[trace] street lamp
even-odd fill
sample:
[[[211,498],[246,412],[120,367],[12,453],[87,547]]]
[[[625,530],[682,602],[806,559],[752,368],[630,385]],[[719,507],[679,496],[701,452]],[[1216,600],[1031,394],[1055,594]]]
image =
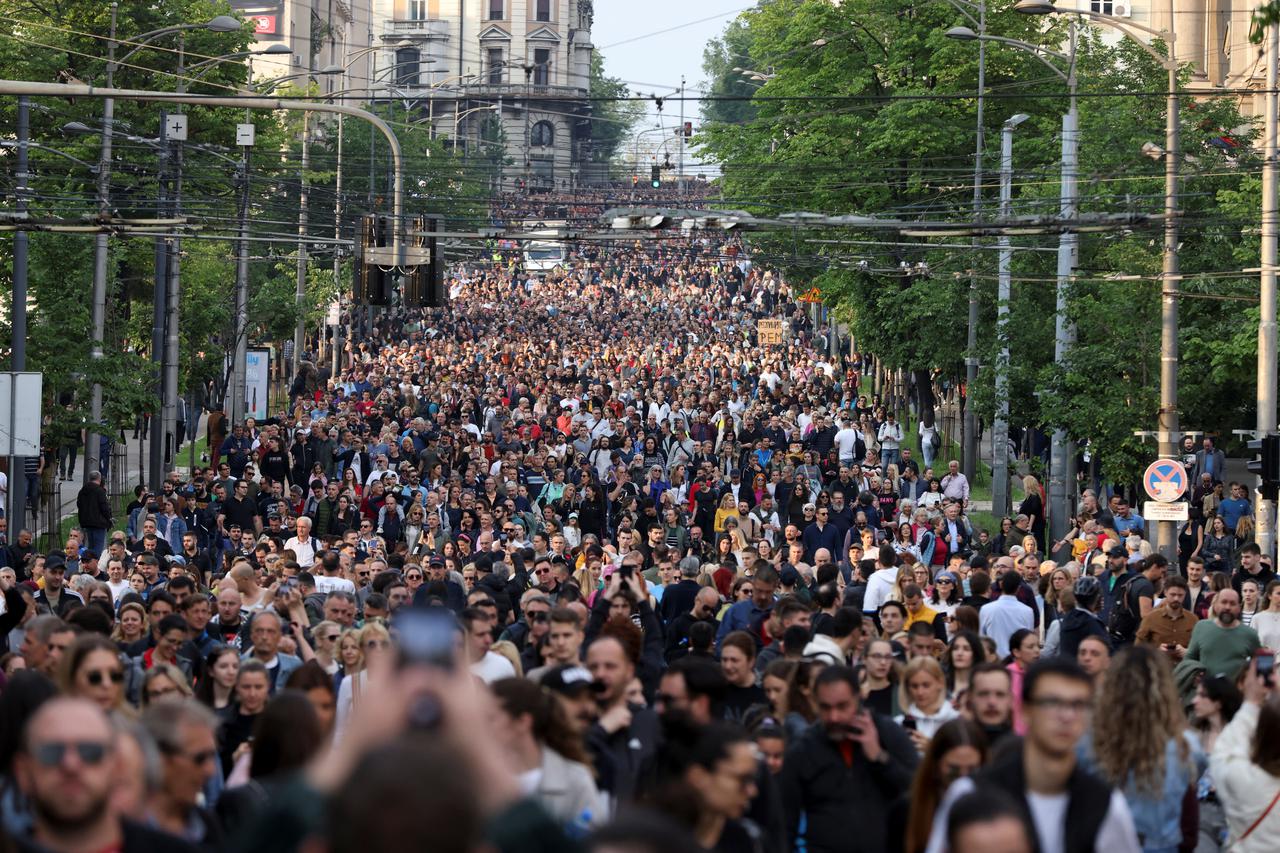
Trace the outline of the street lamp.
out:
[[[117,68],[155,39],[171,34],[195,30],[224,33],[240,30],[245,25],[242,21],[227,15],[216,16],[202,23],[174,25],[149,31],[124,42],[133,48],[118,60],[115,55],[121,42],[117,40],[117,23],[118,3],[112,2],[107,61],[105,68],[106,88],[114,88],[114,74]],[[92,329],[91,360],[101,362],[104,352],[108,259],[108,235],[104,229],[95,235],[91,320]],[[108,97],[103,99],[103,117],[96,194],[97,218],[100,225],[110,219],[110,171],[115,99]],[[99,429],[101,425],[103,403],[101,382],[94,381],[91,392],[90,419],[86,436],[83,476],[87,484],[90,473],[101,470]],[[153,434],[151,453],[150,481],[154,489],[158,483],[162,470],[163,437]],[[163,322],[164,315],[158,312],[153,318]],[[153,350],[153,361],[159,356],[159,350]],[[159,303],[155,310],[159,312],[163,309]],[[17,483],[19,489],[25,484]]]
[[[1178,304],[1180,285],[1178,250],[1179,221],[1178,209],[1180,145],[1179,106],[1173,4],[1170,0],[1170,30],[1166,33],[1130,21],[1120,22],[1111,17],[1083,9],[1058,9],[1050,0],[1019,0],[1013,8],[1025,14],[1047,14],[1062,13],[1079,15],[1117,31],[1134,41],[1166,70],[1168,77],[1166,120],[1164,232],[1162,275],[1162,315],[1160,393],[1157,436],[1159,457],[1178,458],[1179,420],[1177,395],[1178,343]],[[1171,562],[1175,562],[1177,553],[1177,522],[1160,520],[1157,529],[1157,548]],[[1168,55],[1163,55],[1140,38],[1139,32],[1167,39]]]
[[[1068,111],[1063,117],[1060,193],[1060,219],[1072,221],[1077,213],[1078,130],[1076,58],[1077,30],[1073,20],[1069,36],[1070,52],[1063,54],[1022,40],[979,34],[967,26],[952,27],[944,34],[949,38],[960,41],[997,42],[1028,52],[1067,83],[1070,98]],[[1049,500],[1051,535],[1055,540],[1064,537],[1072,514],[1070,496],[1074,465],[1074,451],[1064,428],[1056,426],[1052,435],[1049,477]],[[1063,364],[1075,339],[1075,324],[1069,319],[1067,303],[1068,289],[1077,251],[1078,235],[1069,228],[1060,233],[1055,294],[1055,363]],[[1007,446],[999,448],[993,447],[993,453],[1007,454]],[[1066,70],[1059,68],[1049,57],[1064,62]]]
[[[1011,240],[1006,229],[1002,229],[999,239],[997,314],[997,337],[999,344],[995,381],[996,410],[992,434],[992,478],[993,514],[998,518],[1007,514],[1009,510],[1008,443],[1008,423],[1009,411],[1008,388],[1009,355],[1008,338],[1008,317],[1011,292],[1011,269],[1012,251]],[[1029,118],[1028,114],[1018,113],[1006,120],[1002,126],[1000,182],[1000,218],[1005,222],[1012,218],[1011,188],[1012,184],[1012,147],[1014,130]]]

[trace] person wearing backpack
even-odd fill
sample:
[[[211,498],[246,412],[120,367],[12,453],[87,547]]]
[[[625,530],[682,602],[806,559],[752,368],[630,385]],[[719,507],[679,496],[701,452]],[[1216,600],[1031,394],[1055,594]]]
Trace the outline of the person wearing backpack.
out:
[[[1144,559],[1141,572],[1123,575],[1113,587],[1114,599],[1108,622],[1108,630],[1115,648],[1133,644],[1142,619],[1154,609],[1154,603],[1157,589],[1162,584],[1168,568],[1168,560],[1160,554],[1153,554]]]

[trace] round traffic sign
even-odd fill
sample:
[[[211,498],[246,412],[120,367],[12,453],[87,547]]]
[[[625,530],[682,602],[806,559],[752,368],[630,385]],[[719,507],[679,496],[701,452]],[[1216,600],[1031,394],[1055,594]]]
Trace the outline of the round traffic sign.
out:
[[[1180,499],[1185,493],[1188,485],[1186,471],[1180,460],[1172,459],[1159,459],[1149,465],[1143,476],[1143,484],[1146,492],[1153,500],[1161,502],[1174,502]]]

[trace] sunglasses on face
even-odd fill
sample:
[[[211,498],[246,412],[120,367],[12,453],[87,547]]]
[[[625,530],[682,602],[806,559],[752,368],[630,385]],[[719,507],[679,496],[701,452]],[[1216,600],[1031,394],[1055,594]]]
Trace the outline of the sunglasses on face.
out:
[[[112,684],[121,684],[124,679],[124,672],[120,669],[112,669],[110,670],[93,670],[86,673],[86,679],[91,686],[96,687],[101,686],[108,678]]]
[[[36,745],[32,750],[31,755],[40,765],[50,768],[59,766],[63,762],[68,750],[74,750],[81,763],[92,766],[101,763],[108,753],[108,744],[92,741],[62,742],[58,741]]]

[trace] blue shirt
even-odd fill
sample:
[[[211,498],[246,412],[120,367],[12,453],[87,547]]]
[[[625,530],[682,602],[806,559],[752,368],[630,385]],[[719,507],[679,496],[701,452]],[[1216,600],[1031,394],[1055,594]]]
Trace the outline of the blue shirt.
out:
[[[1145,521],[1139,514],[1131,511],[1127,519],[1118,515],[1114,516],[1115,530],[1123,536],[1131,532],[1141,535],[1145,533]]]
[[[1218,513],[1223,519],[1229,532],[1234,532],[1240,518],[1252,515],[1252,510],[1248,500],[1243,498],[1229,498],[1221,501],[1218,507]]]
[[[717,650],[724,638],[734,631],[739,630],[750,631],[753,625],[768,617],[772,609],[762,609],[757,607],[751,599],[734,603],[724,613],[716,638]]]

